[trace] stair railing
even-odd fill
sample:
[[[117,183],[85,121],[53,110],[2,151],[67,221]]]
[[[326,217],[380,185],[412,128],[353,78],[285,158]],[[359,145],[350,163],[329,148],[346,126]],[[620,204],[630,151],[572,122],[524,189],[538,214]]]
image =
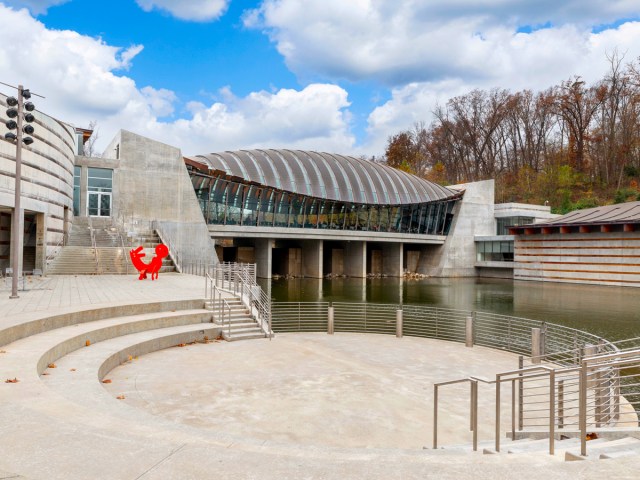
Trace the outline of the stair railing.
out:
[[[205,283],[205,298],[208,299],[210,305],[213,310],[213,317],[216,322],[216,313],[218,313],[220,321],[215,323],[220,323],[224,329],[225,321],[225,308],[226,311],[228,338],[231,339],[231,307],[224,297],[223,292],[216,284],[214,279],[207,272]]]
[[[64,242],[66,234],[63,234],[60,239],[50,253],[46,256],[44,266],[44,273],[46,276],[48,268],[49,264],[60,251]]]
[[[170,236],[167,232],[162,229],[159,222],[154,220],[151,224],[151,228],[157,233],[162,243],[166,245],[169,250],[169,254],[175,265],[177,273],[182,273],[182,264],[179,253],[175,245]]]
[[[434,384],[434,400],[433,423],[433,441],[432,445],[433,449],[438,449],[438,409],[439,391],[440,387],[468,382],[470,386],[470,430],[472,434],[473,451],[477,451],[478,443],[478,382],[489,384],[496,383],[479,377],[470,376],[462,379],[438,383]]]
[[[91,215],[87,217],[88,221],[88,226],[89,228],[91,241],[93,250],[94,250],[94,254],[96,269],[96,273],[99,274],[101,273],[100,263],[99,262],[97,248],[94,231],[93,228]]]

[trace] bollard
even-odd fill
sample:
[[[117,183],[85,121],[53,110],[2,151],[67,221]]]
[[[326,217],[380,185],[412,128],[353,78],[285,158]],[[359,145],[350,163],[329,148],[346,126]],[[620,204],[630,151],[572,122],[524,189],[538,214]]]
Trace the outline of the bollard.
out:
[[[334,307],[329,305],[328,310],[328,321],[327,332],[330,336],[334,334]]]
[[[541,363],[542,359],[542,353],[543,349],[542,340],[542,332],[540,328],[532,328],[531,349],[531,355],[532,363],[535,364]]]
[[[468,316],[467,318],[466,316],[465,341],[465,346],[468,347],[473,347],[474,341],[473,337],[474,325],[474,320],[472,316]]]
[[[403,310],[399,308],[396,312],[396,337],[398,338],[402,338],[403,334]]]

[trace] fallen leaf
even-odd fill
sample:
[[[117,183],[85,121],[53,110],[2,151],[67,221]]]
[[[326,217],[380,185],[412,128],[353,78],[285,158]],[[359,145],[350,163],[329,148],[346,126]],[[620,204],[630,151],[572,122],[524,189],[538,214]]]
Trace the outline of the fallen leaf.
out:
[[[178,347],[185,347],[186,345],[185,343],[181,343],[176,346]]]
[[[49,365],[48,363],[48,368],[52,368],[50,369],[56,368],[56,367],[55,363],[50,363]]]
[[[128,357],[128,361],[132,361],[133,358],[130,354]]]
[[[90,340],[86,340],[85,345],[87,347],[91,345],[91,341]]]
[[[6,378],[5,383],[17,383],[20,381],[16,378],[12,378],[14,379],[7,379]]]
[[[110,379],[106,379],[102,380],[102,383],[109,384],[107,383],[112,383],[112,380]]]
[[[70,370],[71,372],[75,372],[77,370],[75,368],[71,368]]]
[[[120,395],[116,397],[117,399],[121,400],[125,399],[125,396],[124,395]]]
[[[51,375],[47,372],[43,372],[42,375]]]
[[[8,353],[6,351],[2,350],[0,350],[0,354]]]

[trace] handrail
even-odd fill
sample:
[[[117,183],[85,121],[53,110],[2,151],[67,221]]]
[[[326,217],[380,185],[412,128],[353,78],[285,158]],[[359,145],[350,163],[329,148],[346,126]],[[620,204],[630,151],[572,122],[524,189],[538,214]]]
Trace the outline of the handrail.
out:
[[[49,264],[53,259],[59,252],[59,248],[63,243],[65,238],[65,234],[64,233],[58,242],[54,247],[52,251],[53,252],[46,256],[44,264],[44,273],[46,274],[48,267]]]
[[[205,291],[205,298],[209,298],[210,304],[213,309],[214,321],[216,311],[220,314],[220,323],[224,329],[225,319],[225,308],[226,306],[227,316],[228,339],[231,339],[231,308],[229,304],[223,296],[223,293],[221,289],[217,287],[213,278],[208,273],[206,274]],[[206,287],[210,284],[210,290]],[[210,296],[206,295],[210,292]],[[216,293],[217,295],[217,301],[216,298]]]
[[[151,227],[158,235],[163,244],[167,246],[169,250],[169,254],[175,265],[178,273],[182,273],[182,267],[179,253],[174,245],[171,238],[162,228],[158,222],[155,220],[151,222]]]
[[[434,450],[438,448],[438,393],[439,387],[467,382],[469,382],[471,387],[470,396],[470,429],[473,433],[472,439],[473,445],[473,451],[477,451],[478,439],[478,390],[477,388],[478,382],[489,384],[495,383],[494,381],[490,381],[480,377],[471,376],[461,379],[436,383],[434,385],[433,441],[432,445]]]
[[[87,219],[88,225],[90,232],[90,236],[92,244],[92,247],[94,251],[94,255],[96,267],[96,273],[99,274],[101,273],[100,263],[99,262],[96,243],[95,237],[92,224],[92,220],[91,216],[88,216]]]

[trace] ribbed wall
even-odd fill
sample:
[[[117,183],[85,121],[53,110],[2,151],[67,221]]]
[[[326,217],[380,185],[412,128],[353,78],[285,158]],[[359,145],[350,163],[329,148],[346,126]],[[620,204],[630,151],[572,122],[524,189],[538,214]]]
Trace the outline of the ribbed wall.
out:
[[[23,146],[22,163],[21,205],[27,215],[33,212],[46,214],[46,222],[47,234],[45,240],[48,252],[53,249],[63,237],[64,225],[64,207],[72,208],[73,186],[73,170],[75,155],[75,136],[73,127],[58,121],[38,111],[33,111],[36,120],[33,124],[35,132],[32,136],[35,142],[29,146]],[[8,131],[4,124],[8,119],[6,115],[6,95],[0,94],[0,174],[0,266],[7,264],[9,252],[9,217],[13,204],[13,196],[15,192],[15,144],[4,141],[4,134]],[[30,100],[38,106],[38,98],[34,97]]]
[[[614,232],[608,233],[529,235],[520,235],[515,238],[514,259],[514,279],[609,285],[634,286],[640,287],[640,232]]]

